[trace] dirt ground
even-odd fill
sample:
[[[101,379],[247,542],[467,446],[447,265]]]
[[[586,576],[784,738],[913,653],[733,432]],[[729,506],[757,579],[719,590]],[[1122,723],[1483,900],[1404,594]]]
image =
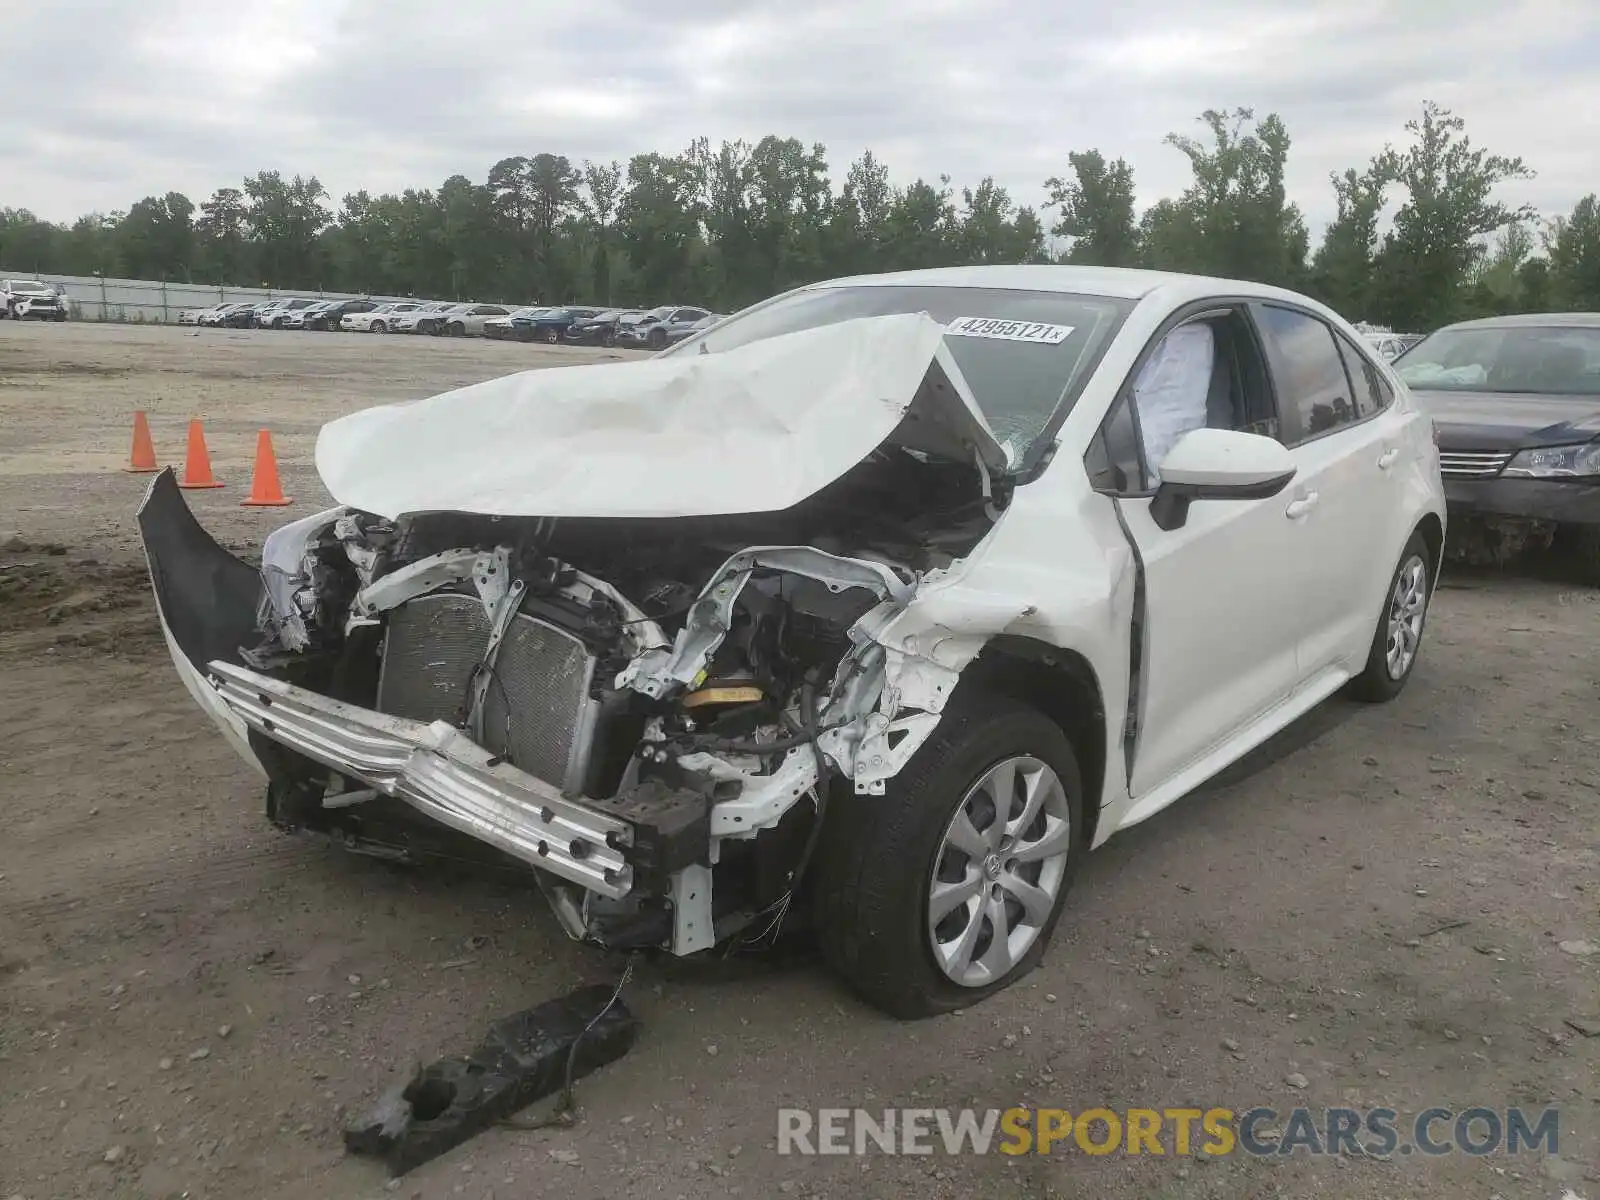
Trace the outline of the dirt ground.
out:
[[[122,473],[133,410],[147,410],[163,461],[180,461],[186,420],[203,417],[222,490],[188,493],[201,518],[226,544],[250,551],[275,524],[326,505],[308,458],[319,423],[356,407],[595,355],[469,340],[0,323],[0,1054],[0,1197],[701,1197],[1441,1197],[1600,1196],[1600,953],[1600,854],[1597,734],[1600,592],[1528,578],[1451,574],[1437,595],[1425,655],[1407,692],[1385,708],[1331,701],[1212,785],[1091,856],[1044,967],[980,1008],[907,1026],[879,1017],[808,961],[717,978],[641,964],[625,995],[644,1023],[636,1050],[578,1087],[583,1120],[575,1130],[489,1132],[389,1187],[380,1168],[342,1153],[341,1124],[414,1060],[470,1047],[490,1020],[589,981],[613,981],[618,964],[566,940],[538,897],[512,881],[397,870],[267,828],[258,786],[178,686],[154,620],[132,520],[146,478]],[[1031,1105],[1070,1107],[1442,1106],[1559,1106],[1560,1156],[1265,1160],[1146,1157],[780,1157],[776,1152],[777,1107]],[[257,428],[272,429],[294,508],[242,509]]]

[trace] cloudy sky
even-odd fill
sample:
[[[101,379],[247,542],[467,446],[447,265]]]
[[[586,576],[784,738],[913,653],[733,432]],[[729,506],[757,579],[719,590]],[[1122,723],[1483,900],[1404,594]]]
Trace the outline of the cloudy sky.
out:
[[[1069,150],[1097,147],[1133,162],[1143,205],[1187,182],[1182,156],[1159,143],[1167,131],[1189,131],[1202,108],[1246,105],[1283,114],[1294,140],[1289,189],[1316,226],[1329,217],[1328,172],[1366,161],[1431,97],[1459,112],[1479,145],[1526,158],[1539,178],[1507,190],[1506,199],[1560,212],[1600,184],[1600,4],[1593,0],[892,0],[44,0],[0,0],[0,68],[7,116],[0,120],[0,204],[63,220],[175,188],[197,200],[262,168],[319,175],[335,199],[350,191],[431,187],[455,172],[480,180],[498,158],[549,150],[582,161],[680,149],[694,136],[753,139],[770,132],[826,143],[836,176],[866,146],[887,162],[896,182],[948,173],[958,188],[991,174],[1023,202],[1040,203],[1043,178],[1064,171]]]

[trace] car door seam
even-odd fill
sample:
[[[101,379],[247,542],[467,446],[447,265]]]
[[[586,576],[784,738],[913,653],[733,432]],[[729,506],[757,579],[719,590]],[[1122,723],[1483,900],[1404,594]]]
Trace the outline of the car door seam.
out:
[[[1140,549],[1123,512],[1121,497],[1112,495],[1113,511],[1124,538],[1130,549],[1134,565],[1134,594],[1129,636],[1129,669],[1128,700],[1124,716],[1122,737],[1125,771],[1130,796],[1139,729],[1139,706],[1142,695],[1142,679],[1146,630],[1145,566]]]

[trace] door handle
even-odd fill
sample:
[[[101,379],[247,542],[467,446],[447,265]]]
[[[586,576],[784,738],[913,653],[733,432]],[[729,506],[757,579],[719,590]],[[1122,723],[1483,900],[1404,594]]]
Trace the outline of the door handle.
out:
[[[1289,503],[1285,511],[1287,517],[1292,520],[1297,520],[1306,516],[1318,503],[1318,493],[1313,491]]]
[[[1391,468],[1399,456],[1400,452],[1397,447],[1391,447],[1382,454],[1377,461],[1377,466],[1382,470],[1387,470]]]

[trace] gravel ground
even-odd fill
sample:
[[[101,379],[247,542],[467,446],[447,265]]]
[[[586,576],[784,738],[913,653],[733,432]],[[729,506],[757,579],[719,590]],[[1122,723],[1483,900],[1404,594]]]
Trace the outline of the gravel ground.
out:
[[[1401,700],[1377,709],[1332,700],[1202,791],[1092,856],[1043,968],[1017,988],[957,1016],[900,1026],[874,1013],[808,960],[752,966],[730,977],[641,964],[626,995],[644,1023],[636,1051],[579,1086],[582,1120],[575,1130],[489,1132],[388,1188],[378,1167],[342,1154],[340,1126],[413,1061],[469,1047],[490,1020],[585,983],[615,979],[616,963],[564,939],[538,897],[515,880],[393,870],[266,827],[258,786],[179,688],[154,621],[131,518],[146,481],[123,472],[133,409],[148,410],[162,461],[180,461],[186,420],[203,417],[222,490],[188,493],[201,518],[227,545],[250,550],[273,525],[327,504],[308,461],[317,425],[354,407],[603,354],[476,341],[0,323],[0,806],[9,822],[0,843],[0,1197],[766,1197],[1506,1197],[1600,1196],[1600,852],[1596,734],[1600,593],[1537,579],[1450,574],[1437,598],[1425,655]],[[1560,1156],[1286,1160],[1092,1156],[792,1158],[775,1152],[778,1107],[1024,1105],[1069,1107],[1444,1106],[1560,1106]],[[241,509],[259,427],[274,432],[292,509]]]

